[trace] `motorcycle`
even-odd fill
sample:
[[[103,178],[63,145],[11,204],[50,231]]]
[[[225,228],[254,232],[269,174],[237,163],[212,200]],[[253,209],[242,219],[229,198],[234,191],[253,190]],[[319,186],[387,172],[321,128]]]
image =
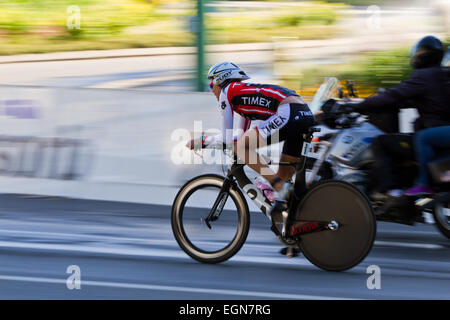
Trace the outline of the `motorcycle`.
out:
[[[355,185],[369,197],[375,210],[378,220],[412,225],[417,222],[426,223],[423,212],[432,214],[437,227],[443,235],[450,239],[450,183],[446,175],[450,169],[450,150],[428,165],[433,178],[433,186],[438,192],[427,197],[416,197],[404,196],[396,198],[390,198],[374,191],[371,174],[371,168],[375,160],[371,148],[371,143],[374,138],[384,132],[368,121],[368,117],[354,112],[334,112],[340,108],[335,108],[342,99],[342,92],[339,88],[339,82],[334,78],[328,78],[323,85],[319,88],[310,105],[310,109],[315,113],[321,130],[324,134],[315,138],[304,150],[304,154],[307,158],[306,167],[308,171],[307,178],[307,184],[313,185],[319,181],[331,179],[341,180]],[[404,179],[404,187],[410,187],[417,170],[416,162],[400,164],[399,168]]]

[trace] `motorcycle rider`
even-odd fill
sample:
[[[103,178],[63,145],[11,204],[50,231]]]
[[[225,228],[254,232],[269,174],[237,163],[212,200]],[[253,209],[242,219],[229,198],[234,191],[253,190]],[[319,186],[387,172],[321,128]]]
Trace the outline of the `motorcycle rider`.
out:
[[[414,131],[417,132],[424,129],[441,126],[450,125],[450,84],[447,70],[440,65],[444,54],[443,46],[440,40],[433,36],[425,36],[411,49],[411,65],[414,70],[408,79],[403,81],[398,87],[390,89],[356,104],[343,104],[340,108],[347,111],[353,110],[363,114],[381,112],[387,110],[416,107],[420,116],[414,121]],[[404,186],[397,172],[396,165],[408,161],[413,161],[415,157],[413,146],[413,134],[383,134],[374,139],[371,146],[375,156],[373,171],[377,191],[392,197],[398,197],[403,194],[402,187]]]
[[[416,180],[416,185],[412,188],[405,191],[405,195],[416,196],[434,193],[434,191],[430,185],[430,175],[427,164],[436,157],[436,149],[450,148],[450,126],[440,126],[419,131],[419,132],[414,135],[414,144],[416,153],[416,157],[419,163],[419,174]]]

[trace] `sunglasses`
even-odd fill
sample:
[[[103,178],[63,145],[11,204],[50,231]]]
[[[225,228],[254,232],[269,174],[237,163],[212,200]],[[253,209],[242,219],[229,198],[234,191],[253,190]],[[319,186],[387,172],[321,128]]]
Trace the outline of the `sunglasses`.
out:
[[[212,89],[214,85],[213,82],[213,80],[211,80],[209,84],[210,89]]]

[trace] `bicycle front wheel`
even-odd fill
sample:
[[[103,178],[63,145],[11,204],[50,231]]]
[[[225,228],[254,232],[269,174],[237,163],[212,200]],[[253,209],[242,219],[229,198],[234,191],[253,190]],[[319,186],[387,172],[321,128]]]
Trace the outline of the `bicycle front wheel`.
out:
[[[171,219],[174,236],[182,250],[195,260],[205,263],[220,263],[234,256],[240,249],[247,238],[250,222],[249,210],[243,194],[236,188],[231,187],[227,192],[226,201],[217,219],[212,219],[207,225],[205,221],[219,196],[224,181],[223,177],[216,175],[204,175],[193,179],[186,183],[181,189],[174,200]]]
[[[352,268],[361,262],[371,250],[376,234],[376,220],[369,200],[358,188],[346,182],[333,180],[329,180],[320,183],[310,190],[300,204],[296,213],[296,220],[305,221],[337,222],[337,228],[303,235],[300,241],[300,248],[307,259],[315,265],[327,271],[342,271]]]

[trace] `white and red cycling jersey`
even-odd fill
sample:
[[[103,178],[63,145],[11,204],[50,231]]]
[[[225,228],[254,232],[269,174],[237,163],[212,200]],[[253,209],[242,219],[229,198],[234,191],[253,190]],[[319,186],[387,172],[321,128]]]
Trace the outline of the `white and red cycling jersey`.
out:
[[[295,91],[276,85],[246,83],[240,82],[232,82],[224,88],[223,88],[219,97],[219,104],[222,117],[222,134],[215,136],[204,137],[203,145],[208,145],[216,141],[220,141],[227,144],[237,140],[244,132],[250,128],[251,120],[265,120],[276,114],[281,101],[290,96],[299,96]],[[241,129],[239,133],[236,137],[233,132],[234,111],[241,116],[240,123],[237,129]]]

